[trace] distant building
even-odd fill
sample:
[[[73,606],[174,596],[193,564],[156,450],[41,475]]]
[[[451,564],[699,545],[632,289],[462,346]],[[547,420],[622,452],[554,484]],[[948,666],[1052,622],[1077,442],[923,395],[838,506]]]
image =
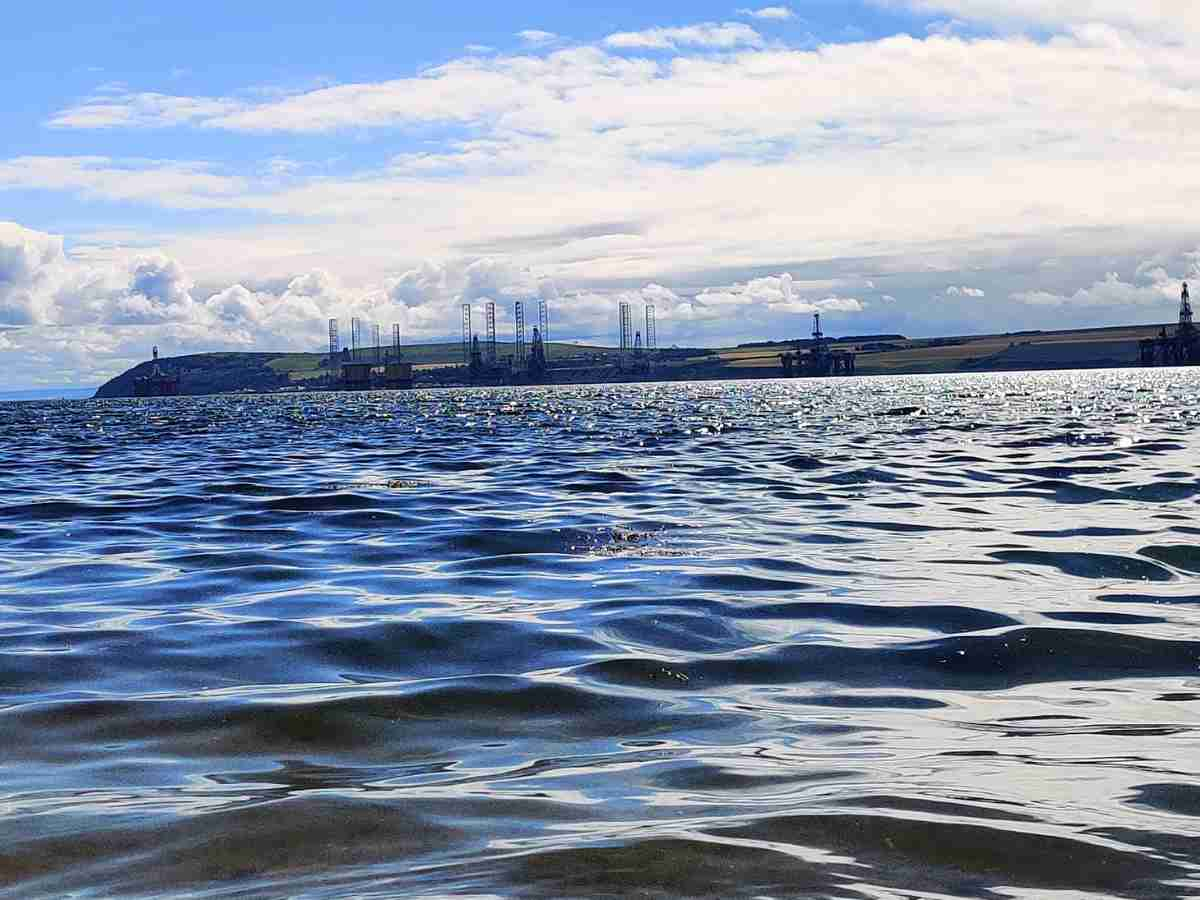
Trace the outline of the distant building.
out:
[[[150,397],[175,396],[179,394],[179,376],[166,374],[160,369],[158,347],[153,346],[153,363],[151,373],[145,376],[135,377],[134,382],[134,397]]]

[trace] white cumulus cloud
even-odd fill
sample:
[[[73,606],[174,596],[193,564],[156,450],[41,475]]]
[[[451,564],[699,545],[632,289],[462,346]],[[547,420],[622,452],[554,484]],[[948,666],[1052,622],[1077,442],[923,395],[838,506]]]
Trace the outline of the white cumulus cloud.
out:
[[[554,42],[558,39],[558,35],[552,32],[534,29],[528,29],[517,32],[517,35],[521,40],[530,45],[542,45]]]
[[[1178,301],[1182,285],[1180,280],[1171,278],[1163,268],[1154,268],[1142,276],[1137,283],[1125,282],[1116,271],[1107,273],[1103,279],[1069,294],[1059,293],[1043,290],[1033,290],[1013,293],[1012,300],[1032,306],[1055,307],[1161,307],[1165,310]]]
[[[795,13],[790,7],[784,6],[768,6],[756,9],[748,8],[742,8],[738,10],[738,14],[762,20],[787,20],[795,17]]]
[[[587,46],[560,41],[523,45],[518,52],[470,53],[424,70],[399,69],[388,79],[273,91],[231,89],[226,96],[181,96],[182,83],[106,85],[49,118],[58,140],[82,140],[102,128],[105,154],[0,157],[0,204],[46,195],[53,209],[75,201],[80,225],[66,238],[36,234],[0,241],[0,320],[15,324],[139,322],[121,328],[195,327],[220,340],[320,345],[324,314],[399,321],[414,335],[444,335],[457,328],[455,303],[534,296],[548,277],[556,284],[562,334],[611,335],[619,292],[661,305],[664,325],[687,339],[715,342],[739,329],[772,334],[817,309],[858,318],[865,328],[933,334],[980,328],[982,283],[989,298],[986,328],[1112,324],[1160,314],[1178,299],[1173,283],[1158,306],[1159,282],[1188,271],[1200,185],[1193,176],[1200,147],[1200,58],[1181,45],[1182,35],[1200,35],[1200,7],[1171,2],[907,0],[891,5],[936,17],[953,31],[797,46],[763,38],[750,25],[713,22],[621,32]],[[167,223],[154,232],[103,222],[111,204],[134,211],[127,221]],[[392,159],[347,151],[368,131],[372,146],[396,144]],[[211,148],[211,160],[167,158],[181,146]],[[332,272],[323,293],[295,279]],[[153,216],[154,208],[220,214]]]
[[[877,5],[953,16],[963,19],[996,25],[1015,27],[1034,25],[1040,27],[1062,29],[1099,24],[1153,35],[1160,39],[1180,39],[1200,33],[1200,7],[1190,0],[1140,0],[1136,3],[1125,0],[876,0]]]
[[[62,238],[22,228],[15,223],[0,222],[0,325],[26,325],[45,320],[50,315],[51,299],[59,281],[56,272],[64,258]]]
[[[697,47],[719,49],[730,49],[742,46],[754,46],[762,43],[762,38],[753,28],[741,23],[704,23],[696,25],[677,27],[658,27],[635,32],[620,32],[609,35],[604,40],[605,45],[619,49],[640,49],[673,50],[683,47]]]

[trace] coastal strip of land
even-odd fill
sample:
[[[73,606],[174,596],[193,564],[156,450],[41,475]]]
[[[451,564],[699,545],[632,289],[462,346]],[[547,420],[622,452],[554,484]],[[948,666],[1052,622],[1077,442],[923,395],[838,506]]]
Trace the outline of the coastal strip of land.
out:
[[[897,335],[832,337],[828,348],[856,354],[858,376],[971,372],[1107,368],[1139,365],[1139,341],[1158,336],[1164,324],[1067,330],[914,338]],[[812,341],[800,339],[746,344],[727,348],[662,347],[651,354],[627,355],[612,347],[560,342],[548,344],[546,383],[599,383],[648,380],[684,380],[780,377],[783,373],[781,355],[797,349],[803,352]],[[159,359],[163,371],[179,377],[179,393],[190,395],[236,392],[263,393],[331,389],[338,387],[338,362],[331,366],[328,353],[216,352]],[[415,387],[447,386],[470,383],[460,342],[406,345],[403,349],[403,360],[413,365]],[[153,362],[146,361],[109,380],[96,391],[97,398],[134,396],[134,381],[151,373]],[[501,342],[496,346],[500,359],[513,352],[512,345]],[[519,373],[514,373],[513,382],[523,383]]]

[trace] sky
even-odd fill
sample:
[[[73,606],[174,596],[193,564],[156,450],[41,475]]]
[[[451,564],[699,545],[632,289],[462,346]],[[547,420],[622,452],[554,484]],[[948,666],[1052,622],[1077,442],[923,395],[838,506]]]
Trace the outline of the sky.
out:
[[[285,2],[127,3],[12,4],[0,37],[0,389],[96,385],[150,356],[224,350],[322,350],[329,318],[401,325],[406,342],[458,338],[462,305],[497,301],[499,336],[510,334],[515,299],[549,301],[553,339],[616,343],[619,301],[655,305],[659,345],[710,345],[805,336],[818,310],[828,333],[920,336],[1171,321],[1183,279],[1200,276],[1200,236],[1194,223],[1200,198],[1200,4],[1174,0],[825,0],[766,6],[692,0],[654,3]]]

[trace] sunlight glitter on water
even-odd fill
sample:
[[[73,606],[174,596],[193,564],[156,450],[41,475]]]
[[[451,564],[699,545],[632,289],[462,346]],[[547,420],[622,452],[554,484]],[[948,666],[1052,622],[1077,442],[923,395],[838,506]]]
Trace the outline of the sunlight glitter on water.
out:
[[[1200,600],[1198,372],[1150,370],[996,375],[0,404],[0,896],[105,895],[478,896],[1185,897],[1200,891]]]

